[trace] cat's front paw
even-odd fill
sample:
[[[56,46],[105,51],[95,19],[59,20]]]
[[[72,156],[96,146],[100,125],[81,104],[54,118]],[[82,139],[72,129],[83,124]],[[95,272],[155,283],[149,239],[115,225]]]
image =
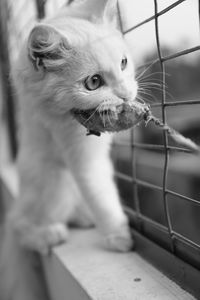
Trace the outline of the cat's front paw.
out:
[[[47,228],[47,230],[44,235],[45,240],[44,242],[44,246],[43,251],[44,249],[44,254],[48,254],[50,250],[51,252],[52,247],[57,246],[66,242],[68,238],[68,231],[65,225],[66,224],[58,223],[57,224],[53,224]]]
[[[128,226],[124,226],[116,230],[112,233],[109,233],[106,237],[106,244],[109,249],[116,251],[123,252],[127,252],[133,249],[135,244],[133,239],[131,235],[130,228],[129,230]]]
[[[24,226],[24,228],[20,227],[20,231],[18,227],[18,229],[20,236],[20,241],[21,245],[31,250],[37,251],[38,252],[43,255],[48,255],[51,251],[52,247],[59,245],[66,242],[68,238],[68,230],[64,223],[55,223],[50,225],[44,226],[37,226],[33,225],[28,226]]]
[[[60,223],[56,223],[58,224],[53,224],[49,226],[44,230],[39,238],[41,239],[40,242],[38,251],[42,254],[45,255],[49,254],[51,251],[52,247],[57,246],[66,242],[68,238],[68,231],[65,225]]]

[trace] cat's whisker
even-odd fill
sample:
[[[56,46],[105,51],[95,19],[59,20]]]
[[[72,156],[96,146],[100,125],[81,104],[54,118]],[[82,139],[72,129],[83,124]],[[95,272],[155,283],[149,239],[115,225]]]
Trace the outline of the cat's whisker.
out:
[[[138,89],[138,93],[139,95],[142,94],[142,96],[145,95],[149,96],[156,102],[158,102],[158,100],[155,96],[151,89],[146,87],[143,87],[139,86]],[[146,99],[149,101],[150,101],[150,99]]]
[[[146,103],[159,103],[158,99],[155,97],[151,95],[148,96],[150,97],[146,97],[142,96],[143,97],[137,96],[136,99],[139,97],[141,98],[139,99],[141,99]]]
[[[153,94],[153,92],[151,88],[144,87],[143,89],[143,87],[139,87],[138,90],[138,92],[145,92]],[[157,90],[162,91],[162,88],[161,90],[159,89]],[[154,90],[154,89],[153,88],[153,90]]]
[[[161,91],[162,93],[163,89],[164,88],[157,86],[153,86],[155,85],[151,86],[140,86],[147,89],[148,90],[152,89],[157,91]]]
[[[154,97],[153,93],[150,92],[152,91],[149,92],[145,90],[141,89],[143,90],[138,89],[138,94],[146,95],[151,97],[151,99],[152,97],[154,101],[157,102],[157,100],[155,96]],[[149,98],[148,101],[150,100]]]
[[[114,114],[114,113],[110,107],[111,106],[107,103],[104,102],[99,105],[99,113],[101,118],[103,122],[104,127],[106,127],[106,123],[108,122],[111,126],[113,126],[112,119],[112,118]]]
[[[161,92],[163,92],[163,88],[167,96],[169,96],[170,99],[174,99],[173,95],[167,90],[167,87],[164,87],[160,86],[160,88],[158,84],[158,86],[154,85],[150,86],[152,85],[149,84],[145,85],[140,85],[139,88],[142,88],[148,91],[155,90]]]
[[[140,81],[139,86],[144,87],[149,87],[154,86],[162,88],[163,84],[162,83],[150,82],[141,82]]]
[[[136,96],[136,100],[139,100],[139,102],[145,103],[143,102],[147,103],[151,102],[150,99],[144,98],[146,97],[140,97],[139,95]]]
[[[141,102],[141,100],[145,102],[146,103],[150,103],[154,102],[155,103],[159,103],[158,99],[152,94],[150,93],[142,93],[142,91],[139,91],[136,97],[136,101],[138,98]],[[144,96],[149,96],[148,98]]]
[[[137,84],[142,85],[150,85],[163,86],[167,87],[167,83],[162,80],[163,79],[156,78],[152,78],[152,81],[151,78],[143,78],[137,82],[139,83]]]
[[[105,104],[103,103],[101,103],[98,107],[98,111],[101,119],[103,123],[104,127],[106,127],[105,118],[105,114],[103,113],[103,109],[101,108],[103,108]]]
[[[144,63],[137,67],[137,69],[142,69],[146,68],[150,65],[153,65],[159,62],[159,60],[157,59],[153,59],[155,60],[151,60]]]
[[[138,82],[138,85],[142,87],[151,87],[156,86],[162,88],[168,89],[168,85],[167,84],[160,81],[161,82],[153,82],[145,81],[143,82]]]
[[[111,114],[112,118],[115,118],[116,116],[116,112],[112,110],[111,109]]]
[[[153,72],[149,74],[146,74],[146,75],[139,78],[138,79],[136,75],[136,78],[139,82],[145,80],[143,79],[148,79],[155,75],[163,75],[163,73],[161,72]],[[162,83],[162,79],[156,78],[153,79],[152,77],[153,80],[161,81]],[[165,73],[165,76],[170,76],[170,74],[169,73]]]
[[[153,65],[158,61],[156,60],[154,61],[149,65],[137,76],[136,75],[136,80],[140,79]]]
[[[104,127],[106,127],[106,118],[103,110],[102,109],[101,114],[102,118],[101,116],[103,123]]]
[[[94,116],[98,109],[98,105],[97,107],[94,111],[90,116],[89,118],[85,120],[84,124],[85,124]]]
[[[155,72],[151,74],[148,74],[140,78],[139,77],[138,84],[139,86],[138,91],[141,88],[143,88],[148,91],[151,92],[152,92],[152,90],[163,92],[163,89],[167,95],[171,98],[173,98],[173,96],[167,91],[168,87],[168,85],[162,79],[154,78],[153,81],[149,81],[150,78],[151,80],[152,75],[157,74],[164,74],[161,72]],[[165,73],[165,75],[169,75],[171,74]]]
[[[113,126],[113,124],[111,120],[109,115],[109,111],[107,111],[107,118],[111,126]]]
[[[104,112],[102,112],[103,120],[104,127],[106,127],[106,116]]]

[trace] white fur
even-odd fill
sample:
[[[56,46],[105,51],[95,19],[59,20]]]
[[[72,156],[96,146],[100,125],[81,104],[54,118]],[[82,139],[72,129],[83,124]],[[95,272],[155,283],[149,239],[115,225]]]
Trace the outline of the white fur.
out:
[[[67,9],[55,18],[35,27],[31,33],[14,71],[14,80],[20,102],[20,148],[17,162],[20,178],[20,195],[9,214],[2,256],[1,283],[4,288],[4,296],[0,300],[46,300],[42,290],[38,289],[37,273],[34,269],[35,258],[30,249],[46,255],[51,247],[66,241],[68,237],[67,223],[75,223],[81,226],[88,226],[94,223],[102,233],[106,245],[116,251],[128,251],[132,246],[132,239],[128,228],[127,219],[122,209],[118,193],[113,178],[113,169],[109,156],[110,145],[112,140],[112,135],[106,133],[100,137],[92,136],[86,136],[86,131],[72,116],[70,110],[74,108],[84,109],[93,108],[102,103],[108,105],[117,105],[127,100],[134,100],[137,92],[137,85],[134,79],[134,71],[128,50],[120,33],[112,26],[114,1],[102,1],[102,7],[99,6],[98,13],[95,19],[95,9],[90,0],[86,0],[82,11],[77,4]],[[101,73],[107,84],[94,91],[88,91],[83,84],[85,77]],[[120,67],[121,60],[125,54],[128,58],[128,66],[123,72]],[[43,48],[37,49],[38,39],[46,39]],[[42,56],[42,62],[35,58],[36,53]],[[87,1],[91,11],[88,15]],[[54,58],[59,52],[59,57]],[[49,56],[45,56],[48,51]],[[100,0],[91,0],[96,2]]]

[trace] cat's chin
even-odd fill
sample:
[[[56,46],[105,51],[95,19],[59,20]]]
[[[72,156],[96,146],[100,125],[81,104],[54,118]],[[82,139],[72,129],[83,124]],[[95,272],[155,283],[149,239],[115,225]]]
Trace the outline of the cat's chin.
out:
[[[71,112],[76,120],[85,127],[87,128],[89,134],[93,134],[98,135],[103,132],[117,132],[128,129],[134,126],[140,122],[140,121],[145,119],[145,117],[149,112],[149,106],[145,104],[135,101],[130,102],[124,102],[123,104],[116,106],[112,106],[107,109],[96,108],[84,110],[79,109],[75,109],[71,110]]]

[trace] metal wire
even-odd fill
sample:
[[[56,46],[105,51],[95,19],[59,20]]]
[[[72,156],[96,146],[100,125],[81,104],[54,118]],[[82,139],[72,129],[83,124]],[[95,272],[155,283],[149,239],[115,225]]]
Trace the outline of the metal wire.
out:
[[[170,106],[170,107],[173,106],[182,106],[196,104],[200,104],[200,99],[198,100],[199,99],[194,100],[190,99],[192,100],[184,100],[180,101],[182,100],[176,101],[169,101],[164,104],[163,104],[165,107]],[[161,103],[154,103],[150,106],[153,107],[161,107],[162,105]]]
[[[142,149],[147,150],[152,150],[161,152],[165,151],[165,146],[163,145],[149,144],[133,142],[134,143],[130,145],[135,147],[134,148]],[[171,146],[167,146],[168,151],[173,152],[182,152],[190,154],[191,152],[191,150],[184,148]],[[122,146],[127,147],[127,145],[126,143],[118,142],[113,144],[113,147],[118,147]]]
[[[168,228],[163,225],[155,221],[144,215],[141,215],[141,220],[147,224],[149,225],[150,223],[154,228],[158,229],[163,235],[163,233],[168,234]],[[173,232],[174,236],[180,241],[184,243],[185,243],[198,251],[200,250],[200,245],[192,241],[186,237],[174,231]],[[125,206],[125,211],[130,215],[135,216],[135,212],[131,209],[129,207]],[[175,240],[174,241],[175,243]]]
[[[168,231],[171,238],[171,249],[173,253],[175,251],[174,244],[171,219],[169,210],[169,206],[167,200],[167,194],[166,192],[167,184],[168,166],[169,162],[168,141],[168,136],[166,131],[163,132],[163,133],[165,153],[164,174],[163,172],[163,200],[165,215],[168,227]],[[157,50],[160,63],[161,70],[162,76],[162,84],[161,82],[162,88],[162,120],[163,124],[166,124],[166,115],[165,106],[164,106],[166,102],[166,93],[165,88],[166,84],[165,73],[165,66],[163,62],[161,50],[160,40],[158,24],[158,7],[157,0],[154,0],[155,14],[155,30],[156,38]]]
[[[137,161],[136,154],[136,153],[134,145],[134,131],[132,128],[131,133],[131,145],[132,145],[131,149],[131,153],[132,169],[132,177],[133,195],[133,201],[135,205],[135,209],[137,218],[137,226],[141,231],[141,216],[140,203],[138,193],[138,187],[136,179],[137,179],[136,164],[136,159]]]
[[[172,54],[168,56],[163,57],[161,58],[162,62],[164,62],[177,58],[181,56],[195,52],[199,50],[200,50],[200,46],[195,46],[197,47],[194,47],[178,52],[174,54]]]
[[[126,34],[138,28],[139,27],[140,27],[145,24],[166,13],[180,4],[185,1],[187,0],[180,0],[178,1],[177,1],[171,5],[159,12],[157,12],[152,16],[139,23],[123,32],[125,34]]]
[[[163,187],[159,186],[143,180],[136,178],[133,179],[131,176],[125,174],[118,171],[115,174],[115,176],[121,179],[131,183],[133,182],[134,184],[139,186],[139,185],[144,187],[149,188],[153,190],[161,191],[161,192],[163,191]],[[165,192],[170,195],[176,196],[176,197],[189,202],[197,205],[200,206],[200,201],[194,199],[173,191],[168,189],[166,189]]]

